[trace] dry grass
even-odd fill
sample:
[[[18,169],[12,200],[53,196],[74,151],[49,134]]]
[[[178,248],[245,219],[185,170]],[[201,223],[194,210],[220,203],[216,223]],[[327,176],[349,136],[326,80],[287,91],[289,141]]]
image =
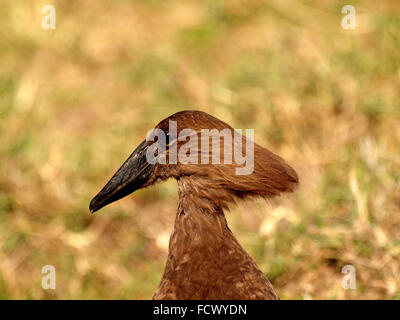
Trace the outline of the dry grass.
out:
[[[0,240],[0,299],[150,298],[160,279],[166,256],[168,237],[172,228],[177,202],[176,186],[173,181],[137,193],[91,216],[88,210],[88,202],[150,129],[161,119],[179,110],[194,108],[208,112],[238,128],[254,128],[256,141],[284,157],[299,173],[302,185],[295,194],[272,200],[270,204],[260,201],[239,204],[227,214],[229,223],[240,241],[272,280],[283,299],[400,299],[400,9],[396,1],[354,1],[358,14],[358,30],[345,32],[340,27],[342,1],[177,1],[52,1],[57,10],[57,30],[47,31],[41,28],[41,7],[49,1],[6,1],[0,7]],[[55,265],[57,272],[57,291],[44,291],[41,287],[41,267],[46,264]],[[341,267],[346,264],[355,265],[357,273],[357,290],[342,290]]]

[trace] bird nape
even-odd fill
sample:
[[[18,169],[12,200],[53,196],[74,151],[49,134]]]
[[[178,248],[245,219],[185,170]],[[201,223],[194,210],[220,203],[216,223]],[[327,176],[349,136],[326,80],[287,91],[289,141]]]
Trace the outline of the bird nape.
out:
[[[276,196],[283,192],[293,192],[298,182],[297,173],[283,159],[244,136],[222,121],[206,113],[198,111],[184,111],[175,114],[161,121],[135,150],[99,193],[94,197],[90,204],[90,211],[94,212],[109,204],[122,198],[137,190],[170,178],[175,178],[178,184],[179,202],[174,229],[170,239],[167,263],[159,286],[152,299],[279,299],[272,285],[258,267],[254,261],[240,245],[229,228],[223,212],[235,200],[254,196],[269,197]]]

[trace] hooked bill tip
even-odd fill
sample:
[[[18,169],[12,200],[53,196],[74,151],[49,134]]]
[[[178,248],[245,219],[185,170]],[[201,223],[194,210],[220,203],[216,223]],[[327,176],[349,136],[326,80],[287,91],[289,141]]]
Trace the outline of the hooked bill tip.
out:
[[[97,208],[94,202],[94,199],[90,202],[89,209],[91,213],[92,214],[93,214],[100,209],[98,207]]]

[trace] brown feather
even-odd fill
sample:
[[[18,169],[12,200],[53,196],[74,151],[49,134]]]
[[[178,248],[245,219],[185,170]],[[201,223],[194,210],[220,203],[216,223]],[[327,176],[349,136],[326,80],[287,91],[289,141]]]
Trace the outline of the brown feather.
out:
[[[284,192],[292,192],[298,182],[297,174],[283,159],[255,143],[254,148],[254,170],[252,174],[239,176],[235,174],[236,164],[228,165],[187,165],[179,164],[158,166],[156,176],[167,178],[173,176],[177,179],[179,190],[179,205],[173,232],[170,239],[168,259],[160,285],[153,297],[155,299],[279,299],[277,294],[269,281],[260,270],[254,261],[240,245],[228,227],[223,210],[236,199],[252,196],[272,197]],[[168,120],[178,121],[178,132],[184,128],[191,128],[200,133],[200,129],[211,128],[234,130],[229,125],[203,112],[195,111],[185,111],[173,115],[160,123],[157,127],[167,130]],[[241,136],[244,150],[246,138]]]

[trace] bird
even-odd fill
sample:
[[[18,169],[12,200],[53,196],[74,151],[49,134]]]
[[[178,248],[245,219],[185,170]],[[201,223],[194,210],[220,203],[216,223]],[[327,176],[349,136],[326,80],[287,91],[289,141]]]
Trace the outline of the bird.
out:
[[[124,197],[135,191],[172,178],[176,180],[178,185],[179,202],[173,230],[169,242],[168,256],[160,283],[153,296],[154,300],[279,300],[279,296],[271,283],[250,256],[239,243],[229,228],[224,212],[238,200],[257,197],[270,198],[277,196],[284,192],[293,192],[299,181],[296,171],[282,158],[256,143],[246,136],[223,121],[202,111],[186,110],[171,115],[156,125],[94,198],[90,202],[89,209],[93,213],[107,205]],[[239,156],[248,151],[248,164]],[[225,149],[221,158],[222,145]]]

